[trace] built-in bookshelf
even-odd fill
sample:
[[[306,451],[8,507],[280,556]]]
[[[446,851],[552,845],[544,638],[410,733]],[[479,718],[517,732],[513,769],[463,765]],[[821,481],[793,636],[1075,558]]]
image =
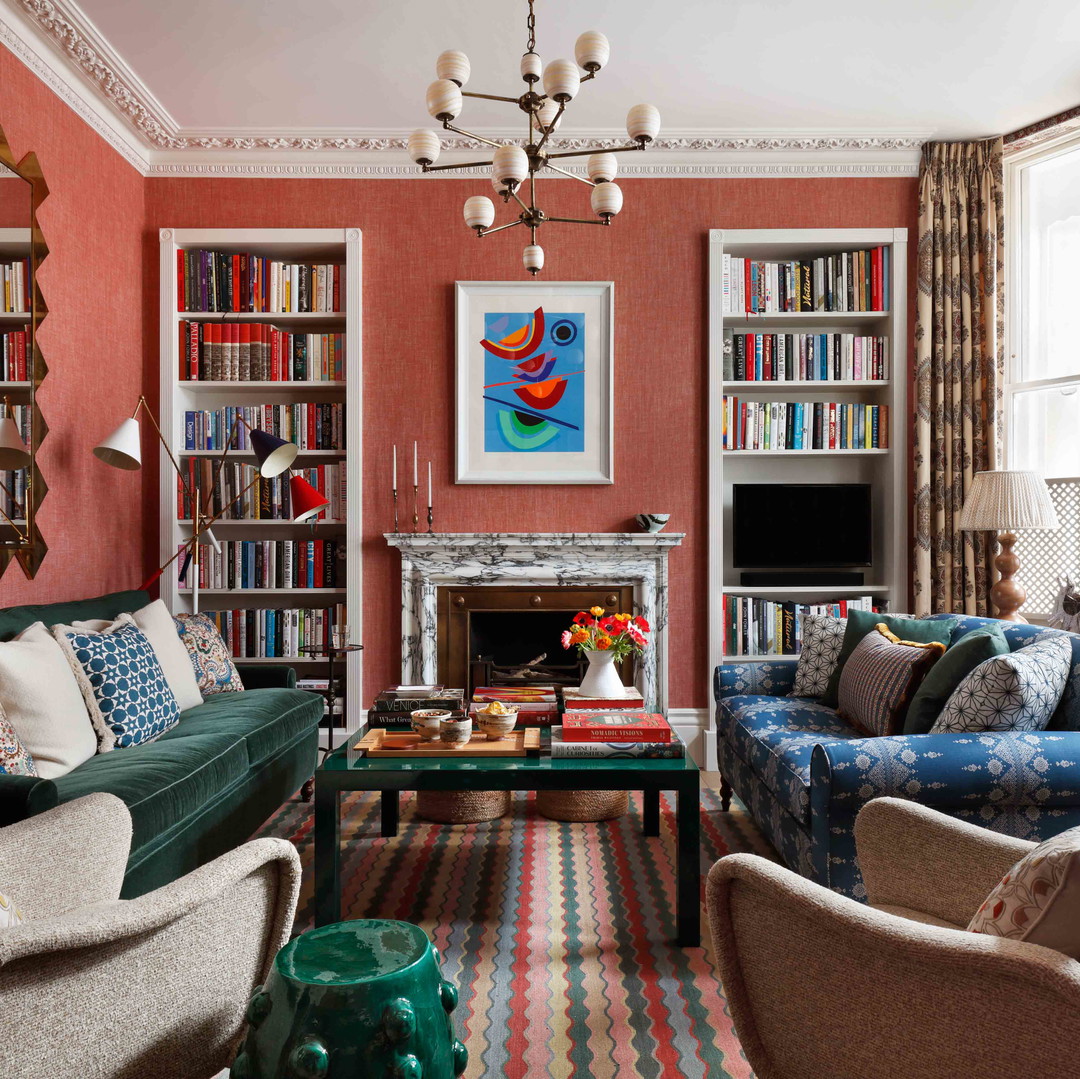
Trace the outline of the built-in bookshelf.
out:
[[[244,427],[219,477],[217,466],[237,414],[251,425],[296,443],[301,449],[293,468],[332,501],[316,520],[294,524],[288,510],[287,476],[259,483],[236,508],[213,524],[217,547],[205,543],[180,583],[178,561],[167,569],[161,583],[162,596],[173,610],[211,613],[244,663],[288,663],[304,678],[325,678],[327,658],[300,654],[300,647],[325,638],[331,619],[348,624],[351,640],[362,643],[361,482],[361,230],[351,229],[162,229],[160,236],[161,296],[161,424],[163,435],[190,483],[203,491],[216,484],[218,508],[225,505],[255,477],[255,462]],[[164,450],[161,455],[161,562],[171,557],[191,534],[191,509]],[[346,680],[347,713],[335,722],[354,730],[362,715],[361,651],[336,664]]]
[[[908,587],[906,426],[907,354],[907,231],[898,229],[725,230],[710,231],[709,506],[709,666],[768,654],[792,654],[793,627],[783,621],[810,611],[873,605],[904,609]],[[872,566],[864,568],[864,582],[827,585],[743,585],[732,553],[732,487],[740,483],[871,484]],[[755,631],[748,651],[746,632],[733,633],[738,617]],[[790,520],[783,526],[794,529],[815,527],[816,522]]]
[[[32,369],[33,363],[31,322],[30,271],[31,231],[23,228],[1,228],[0,233],[0,405],[7,405],[26,446],[35,446]],[[10,522],[20,530],[26,527],[26,507],[30,469],[0,470],[0,538],[9,538]]]

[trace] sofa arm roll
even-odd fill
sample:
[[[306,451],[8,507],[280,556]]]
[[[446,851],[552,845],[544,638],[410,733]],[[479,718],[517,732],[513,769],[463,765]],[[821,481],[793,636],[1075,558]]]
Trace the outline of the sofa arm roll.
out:
[[[797,657],[763,657],[759,659],[744,662],[719,665],[714,669],[714,697],[717,702],[726,697],[750,694],[778,696],[788,695],[793,687],[797,661]]]
[[[284,664],[254,664],[246,665],[241,662],[235,665],[246,690],[269,688],[295,688],[297,679],[295,668]]]
[[[51,780],[46,780],[33,776],[11,775],[0,775],[0,828],[15,823],[35,814],[54,807],[59,804],[58,792]]]

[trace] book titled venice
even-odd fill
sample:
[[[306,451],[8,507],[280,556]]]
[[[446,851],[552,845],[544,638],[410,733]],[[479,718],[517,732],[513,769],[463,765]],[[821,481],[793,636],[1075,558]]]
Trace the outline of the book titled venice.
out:
[[[616,710],[612,711],[566,711],[563,716],[562,733],[563,740],[569,742],[608,742],[612,741],[633,742],[671,743],[673,733],[665,718],[660,714],[641,711]]]

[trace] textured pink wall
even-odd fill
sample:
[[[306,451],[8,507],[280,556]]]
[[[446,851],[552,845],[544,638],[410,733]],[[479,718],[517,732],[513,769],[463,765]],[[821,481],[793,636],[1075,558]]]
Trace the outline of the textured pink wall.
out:
[[[40,271],[41,287],[50,312],[42,324],[39,338],[49,371],[38,398],[50,431],[41,448],[41,469],[49,489],[38,520],[49,549],[35,580],[26,580],[19,566],[11,565],[0,580],[0,606],[77,598],[140,584],[155,537],[145,529],[153,510],[141,476],[106,468],[90,452],[102,433],[130,411],[144,386],[144,373],[155,370],[144,340],[144,281],[153,288],[153,279],[145,279],[143,241],[145,180],[5,48],[0,48],[0,122],[16,157],[36,151],[50,191],[38,217],[50,252]]]
[[[434,462],[436,527],[440,530],[622,530],[642,510],[671,512],[670,530],[688,533],[683,545],[672,553],[671,706],[704,706],[707,702],[705,645],[706,509],[707,233],[710,228],[765,227],[916,226],[915,180],[625,180],[625,209],[611,229],[552,224],[543,230],[547,280],[611,280],[615,282],[616,372],[615,484],[604,487],[455,486],[453,482],[454,282],[458,280],[520,280],[524,233],[511,232],[479,241],[469,235],[460,217],[463,200],[489,186],[478,180],[333,180],[155,179],[148,181],[147,222],[150,227],[361,227],[364,235],[364,436],[365,680],[368,692],[399,677],[399,557],[381,537],[390,528],[390,446],[419,440],[422,459]],[[575,182],[545,184],[544,209],[564,216],[585,216],[588,192]],[[153,302],[148,300],[146,320],[155,318]]]

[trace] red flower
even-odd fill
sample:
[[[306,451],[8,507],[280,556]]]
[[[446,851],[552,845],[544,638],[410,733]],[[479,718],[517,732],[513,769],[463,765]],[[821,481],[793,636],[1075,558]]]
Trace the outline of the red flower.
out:
[[[586,626],[590,627],[594,625],[595,621],[594,617],[588,612],[581,611],[576,614],[572,620],[574,624]]]
[[[630,626],[626,631],[635,645],[642,646],[646,643],[646,639],[643,633],[634,626]]]
[[[633,619],[633,625],[641,631],[646,633],[650,631],[651,627],[648,621],[643,616],[635,616]]]
[[[621,627],[614,616],[607,616],[599,620],[598,625],[601,631],[608,635],[612,635],[621,631]]]

